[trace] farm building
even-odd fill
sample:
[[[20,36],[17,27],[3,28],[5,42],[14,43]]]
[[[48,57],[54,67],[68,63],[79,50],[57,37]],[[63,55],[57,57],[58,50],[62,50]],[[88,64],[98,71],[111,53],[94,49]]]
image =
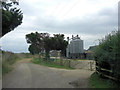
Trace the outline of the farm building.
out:
[[[68,38],[70,37],[67,38],[69,43],[69,40],[71,40],[67,47],[66,52],[66,54],[67,58],[71,58],[75,59],[80,58],[84,58],[84,52],[83,43],[83,39],[82,41],[78,35],[74,37],[73,34],[71,39]]]
[[[50,56],[53,57],[60,57],[61,50],[54,50],[50,51]]]

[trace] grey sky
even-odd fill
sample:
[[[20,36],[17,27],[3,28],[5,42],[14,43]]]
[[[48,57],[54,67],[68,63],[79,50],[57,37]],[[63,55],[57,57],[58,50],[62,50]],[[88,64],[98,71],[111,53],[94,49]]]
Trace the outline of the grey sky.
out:
[[[14,52],[27,52],[27,49],[29,45],[28,46],[25,39],[25,35],[29,33],[37,31],[40,32],[47,32],[51,34],[56,33],[61,33],[65,34],[66,38],[68,36],[76,35],[78,34],[84,42],[84,48],[87,49],[91,46],[99,43],[98,42],[97,40],[102,38],[105,35],[116,29],[117,29],[117,22],[118,16],[117,18],[118,2],[120,0],[18,0],[20,1],[20,5],[19,6],[23,12],[24,17],[22,25],[21,25],[18,27],[13,31],[7,34],[1,39],[2,43],[2,49]]]

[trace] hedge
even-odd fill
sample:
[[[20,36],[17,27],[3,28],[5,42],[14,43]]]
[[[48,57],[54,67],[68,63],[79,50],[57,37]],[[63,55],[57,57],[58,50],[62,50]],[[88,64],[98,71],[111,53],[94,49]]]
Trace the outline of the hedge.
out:
[[[120,33],[117,31],[112,31],[111,33],[105,36],[105,38],[101,39],[100,41],[99,39],[99,44],[95,52],[95,56],[94,54],[95,60],[99,63],[98,67],[99,66],[100,69],[101,67],[104,63],[102,62],[107,62],[109,64],[113,74],[113,76],[119,79],[120,79],[120,75],[119,77],[120,73]],[[108,68],[107,65],[106,68]]]

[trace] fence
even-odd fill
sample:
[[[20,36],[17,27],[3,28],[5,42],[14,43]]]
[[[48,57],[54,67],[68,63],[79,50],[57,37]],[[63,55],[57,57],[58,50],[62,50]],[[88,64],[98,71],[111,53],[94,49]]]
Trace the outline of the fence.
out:
[[[120,74],[119,72],[117,77],[116,77],[113,71],[114,70],[110,70],[112,69],[108,67],[106,68],[102,66],[101,67],[98,61],[96,61],[96,69],[97,75],[98,73],[100,77],[105,77],[116,81],[120,81]]]
[[[57,64],[63,66],[71,67],[71,61],[70,60],[62,59],[53,59],[52,57],[51,61],[52,63]]]
[[[62,65],[70,67],[77,69],[81,69],[90,70],[92,71],[96,69],[95,66],[95,61],[93,60],[80,60],[66,59],[51,59],[52,62],[56,64]]]

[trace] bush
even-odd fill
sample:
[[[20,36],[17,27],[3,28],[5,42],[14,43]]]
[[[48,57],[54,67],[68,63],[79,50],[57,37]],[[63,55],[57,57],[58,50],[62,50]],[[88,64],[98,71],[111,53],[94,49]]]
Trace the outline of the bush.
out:
[[[103,38],[101,41],[100,39],[99,45],[96,50],[95,55],[95,60],[102,64],[102,62],[106,62],[109,63],[114,74],[114,76],[118,78],[118,77],[120,73],[120,65],[119,67],[120,63],[120,33],[117,31],[114,31]]]

